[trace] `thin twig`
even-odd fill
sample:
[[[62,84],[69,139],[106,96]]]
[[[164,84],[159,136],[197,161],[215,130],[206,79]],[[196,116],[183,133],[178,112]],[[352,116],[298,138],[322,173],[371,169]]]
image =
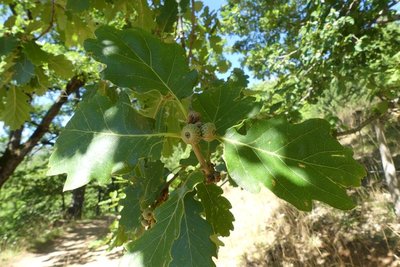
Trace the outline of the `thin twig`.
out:
[[[52,0],[51,3],[51,15],[50,22],[48,26],[39,36],[34,39],[35,40],[37,40],[44,36],[44,35],[50,31],[53,26],[55,13],[55,0]]]
[[[357,127],[347,130],[341,132],[337,132],[333,134],[336,137],[343,136],[356,133],[362,130],[365,126],[369,125],[369,124],[384,115],[382,114],[377,114],[379,113],[375,114],[358,125]]]
[[[193,0],[191,0],[191,8],[192,6],[191,13],[191,25],[192,23],[191,31],[189,37],[188,56],[189,60],[191,60],[193,56],[193,52],[192,51],[195,39],[195,31],[197,27],[196,17],[195,10],[195,1]]]

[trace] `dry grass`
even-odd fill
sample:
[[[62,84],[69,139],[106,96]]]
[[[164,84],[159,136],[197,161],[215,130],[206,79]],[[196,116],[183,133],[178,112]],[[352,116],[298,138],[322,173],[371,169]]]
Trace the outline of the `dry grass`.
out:
[[[357,190],[354,194],[358,200],[358,205],[354,210],[347,212],[339,211],[321,204],[316,205],[315,209],[310,213],[300,212],[288,204],[282,202],[280,206],[266,223],[265,241],[254,245],[251,251],[244,253],[241,263],[237,266],[347,266],[400,266],[400,261],[398,255],[400,255],[400,226],[390,208],[390,201],[388,193],[376,184]]]

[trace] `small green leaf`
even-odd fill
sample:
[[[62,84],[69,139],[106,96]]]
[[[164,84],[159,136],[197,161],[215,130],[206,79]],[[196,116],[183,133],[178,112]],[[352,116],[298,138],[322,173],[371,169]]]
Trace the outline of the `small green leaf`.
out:
[[[193,108],[197,111],[201,113],[203,122],[212,122],[216,125],[217,133],[220,135],[224,135],[226,130],[227,129],[241,120],[246,119],[253,109],[257,108],[252,98],[240,98],[241,87],[231,86],[228,84],[223,84],[218,87],[208,90],[201,94],[193,95]]]
[[[78,12],[78,13],[86,10],[89,9],[90,5],[90,4],[89,0],[68,0],[67,3],[66,8],[74,12]]]
[[[34,41],[30,41],[26,43],[25,43],[23,47],[24,52],[27,58],[35,65],[41,65],[46,62],[48,61],[48,60],[51,56],[50,54],[42,50],[40,46]]]
[[[63,55],[59,55],[55,56],[52,56],[48,61],[49,70],[50,69],[52,70],[63,79],[70,79],[74,75],[72,63]]]
[[[159,31],[164,32],[171,32],[173,29],[173,24],[176,22],[178,13],[178,4],[181,11],[181,13],[184,14],[189,2],[188,0],[180,0],[179,3],[175,0],[165,0],[162,7],[161,6],[160,14],[156,19],[158,25]]]
[[[156,225],[147,231],[138,239],[127,246],[128,253],[122,258],[120,265],[125,266],[145,267],[150,266],[158,267],[161,266],[168,266],[172,260],[171,251],[175,241],[180,236],[182,221],[185,211],[185,197],[189,192],[193,191],[195,185],[199,183],[203,180],[203,175],[199,172],[195,172],[190,174],[184,183],[179,188],[172,192],[168,200],[159,207],[155,209],[155,213]]]
[[[5,124],[9,126],[11,130],[15,130],[19,128],[26,121],[30,119],[30,115],[31,107],[29,103],[30,100],[28,96],[20,90],[14,87],[12,87],[7,91],[5,99],[5,105],[4,103],[5,108],[1,114],[1,118],[5,123]]]
[[[218,186],[214,184],[200,184],[196,186],[197,194],[200,199],[205,211],[207,221],[210,223],[213,229],[213,233],[222,236],[229,236],[231,231],[234,229],[233,223],[234,217],[230,210],[232,207],[231,203],[224,197],[222,196],[223,190]]]
[[[366,174],[364,168],[352,158],[352,151],[344,147],[330,135],[330,126],[327,121],[319,119],[311,119],[299,124],[293,125],[282,120],[256,121],[247,131],[246,135],[241,135],[231,128],[223,138],[224,144],[224,158],[229,174],[240,186],[253,192],[259,191],[261,183],[267,187],[279,197],[291,203],[299,209],[308,211],[312,209],[312,200],[318,200],[340,209],[353,209],[354,204],[344,188],[350,186],[360,186],[360,181]]]
[[[192,90],[197,78],[197,73],[189,70],[186,62],[184,50],[177,44],[166,44],[144,31],[136,28],[124,30],[119,30],[109,27],[100,27],[96,32],[97,39],[90,39],[85,42],[85,49],[93,53],[96,59],[108,66],[104,71],[104,77],[119,86],[124,87],[133,88],[141,93],[153,90],[158,90],[163,94],[169,94],[178,99],[186,97],[192,94]]]
[[[202,209],[201,204],[193,199],[193,194],[188,194],[184,200],[185,208],[181,222],[179,237],[175,241],[172,248],[172,256],[173,260],[169,266],[172,267],[179,267],[183,266],[188,267],[209,267],[216,266],[212,259],[213,256],[217,257],[217,250],[216,246],[210,238],[212,234],[212,229],[208,222],[204,220],[201,216]]]
[[[152,162],[147,162],[141,161],[138,165],[135,177],[133,177],[133,184],[127,186],[125,193],[126,194],[126,198],[120,201],[123,208],[121,212],[121,218],[119,222],[123,226],[125,230],[135,230],[142,227],[140,222],[141,218],[142,210],[155,202],[155,201],[161,194],[166,184],[166,177],[164,174],[164,165],[160,161]]]
[[[178,108],[179,107],[177,101],[164,101],[159,107],[159,111],[156,118],[156,128],[158,131],[175,133],[180,135],[181,129],[180,125],[181,121],[186,121],[182,113]],[[164,157],[168,157],[172,155],[176,146],[181,142],[181,139],[173,138],[165,138],[163,146],[162,154]]]
[[[49,80],[49,79],[44,72],[43,68],[41,67],[36,67],[35,70],[35,75],[36,73],[35,80],[35,93],[38,95],[43,95],[51,85],[51,83]]]
[[[127,168],[133,168],[137,163],[139,159],[144,157],[155,158],[160,158],[162,140],[167,133],[154,133],[154,122],[138,114],[132,107],[126,94],[120,93],[116,103],[112,102],[107,96],[96,95],[81,102],[74,115],[60,135],[56,143],[55,148],[49,162],[50,168],[48,174],[53,175],[64,173],[69,174],[63,190],[70,190],[84,185],[92,179],[97,179],[101,184],[109,181],[111,174]]]
[[[124,228],[126,232],[127,231],[131,231],[135,232],[142,227],[141,222],[141,215],[142,213],[139,200],[141,196],[142,192],[142,188],[138,186],[134,186],[128,185],[125,190],[126,197],[119,202],[123,207],[120,213],[121,217],[119,221],[119,226]]]
[[[13,70],[14,74],[12,79],[15,80],[16,83],[20,85],[25,84],[30,81],[30,80],[34,75],[34,66],[30,60],[23,54],[20,55],[20,56],[13,67]]]
[[[16,47],[18,43],[18,39],[15,37],[11,35],[3,35],[5,36],[0,37],[0,57],[9,53]]]
[[[152,10],[149,8],[147,0],[140,0],[136,1],[133,1],[133,5],[137,13],[137,16],[135,21],[133,25],[140,28],[144,29],[150,32],[151,30],[155,28],[155,23]]]
[[[150,118],[155,119],[160,110],[161,106],[164,105],[165,100],[164,100],[163,96],[159,91],[155,90],[152,90],[147,92],[140,94],[142,93],[135,93],[135,105],[139,113],[145,116]]]

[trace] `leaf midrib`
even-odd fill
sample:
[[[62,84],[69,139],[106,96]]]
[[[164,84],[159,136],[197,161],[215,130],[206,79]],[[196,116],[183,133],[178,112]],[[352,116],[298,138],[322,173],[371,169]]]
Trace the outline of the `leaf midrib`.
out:
[[[345,170],[335,167],[327,165],[323,165],[310,162],[295,158],[289,157],[282,155],[256,147],[250,145],[246,143],[241,142],[237,140],[230,139],[225,137],[223,137],[219,138],[223,141],[230,143],[234,145],[243,146],[259,152],[264,153],[272,157],[276,157],[282,161],[282,159],[291,160],[293,161],[311,166],[325,168],[342,171],[353,177],[357,177],[355,175]],[[306,157],[309,159],[310,155]],[[322,152],[317,152],[320,153]]]

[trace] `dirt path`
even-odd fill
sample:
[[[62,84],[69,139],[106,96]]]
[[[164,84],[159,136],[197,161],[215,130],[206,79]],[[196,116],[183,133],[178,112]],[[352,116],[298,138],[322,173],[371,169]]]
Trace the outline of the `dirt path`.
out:
[[[121,249],[117,249],[112,251],[107,251],[107,246],[94,247],[96,240],[107,234],[110,221],[106,220],[90,220],[79,222],[70,227],[67,227],[62,237],[56,239],[48,244],[37,248],[30,252],[24,253],[19,256],[12,262],[7,263],[5,266],[14,267],[49,267],[76,266],[111,267],[118,266],[118,259],[121,254]]]
[[[1,263],[1,267],[62,267],[66,266],[105,267],[117,267],[119,262],[119,258],[122,254],[122,248],[111,251],[107,251],[105,246],[97,248],[92,248],[96,241],[107,234],[109,230],[108,227],[111,221],[103,220],[89,220],[79,222],[70,227],[67,227],[63,235],[45,246],[42,246],[31,252],[23,253],[14,258],[13,262]],[[234,223],[235,230],[231,232],[231,236],[220,240],[226,244],[219,251],[219,258],[214,261],[218,267],[229,267],[242,266],[242,254],[254,250],[254,244],[262,241],[266,238],[265,229],[265,223],[278,205],[277,199],[267,190],[263,190],[258,194],[252,194],[238,188],[225,188],[224,196],[229,199],[233,206],[232,211],[236,219]]]

